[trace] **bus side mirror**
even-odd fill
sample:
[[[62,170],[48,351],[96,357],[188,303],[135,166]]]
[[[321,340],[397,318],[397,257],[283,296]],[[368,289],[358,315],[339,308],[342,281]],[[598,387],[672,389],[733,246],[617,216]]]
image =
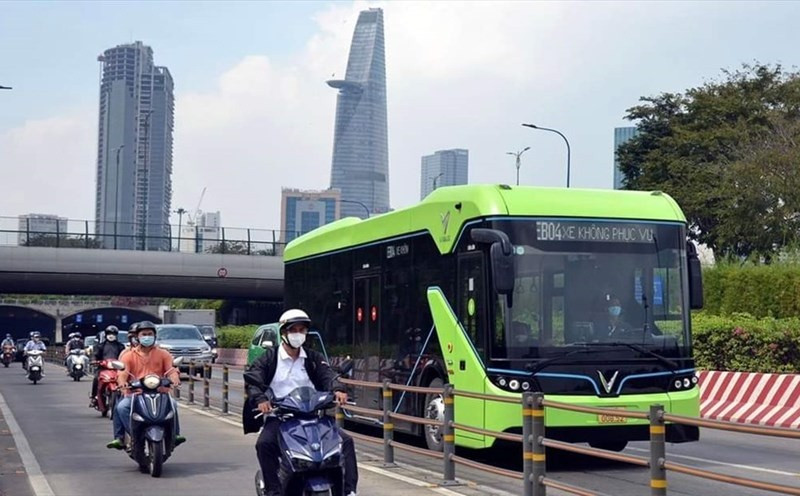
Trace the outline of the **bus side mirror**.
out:
[[[471,231],[471,236],[474,241],[478,243],[491,243],[490,254],[494,287],[498,294],[509,295],[513,293],[515,278],[514,269],[513,248],[508,237],[504,232],[494,229],[476,228]]]
[[[696,247],[693,242],[687,241],[687,248],[688,273],[689,281],[689,299],[691,309],[703,309],[703,293],[702,270]]]

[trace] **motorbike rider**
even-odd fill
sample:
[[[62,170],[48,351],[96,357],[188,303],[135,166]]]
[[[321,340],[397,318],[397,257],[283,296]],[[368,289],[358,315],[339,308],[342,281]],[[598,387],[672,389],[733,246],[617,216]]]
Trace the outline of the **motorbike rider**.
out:
[[[137,381],[150,374],[154,374],[160,377],[167,376],[173,387],[178,387],[180,383],[179,371],[174,367],[172,355],[167,351],[155,345],[155,325],[147,320],[138,324],[139,338],[139,345],[120,356],[120,360],[125,364],[125,369],[119,372],[117,382],[121,390],[125,392],[125,397],[118,402],[113,419],[114,440],[107,444],[107,448],[120,450],[124,448],[124,435],[126,431],[130,433],[130,420],[132,400],[129,383],[129,377]],[[182,444],[186,439],[180,435],[177,405],[173,399],[175,414],[175,446]]]
[[[123,351],[120,353],[119,358],[123,357],[127,353],[131,350],[135,348],[139,345],[138,334],[138,329],[139,323],[133,323],[130,327],[128,333],[128,337],[129,345],[125,347]]]
[[[12,349],[16,348],[16,345],[10,333],[7,333],[5,337],[0,345],[0,350],[2,350],[7,346],[11,347]]]
[[[69,335],[69,339],[65,346],[65,366],[67,366],[67,359],[71,351],[75,349],[83,349],[85,348],[81,333],[79,332],[74,332]],[[68,376],[70,371],[67,371]]]
[[[313,387],[319,391],[334,391],[338,403],[343,404],[347,401],[347,393],[341,388],[334,385],[335,374],[321,353],[303,347],[311,321],[304,310],[292,309],[283,313],[279,320],[282,345],[276,350],[267,347],[265,354],[254,362],[244,374],[248,400],[243,411],[243,425],[245,434],[258,431],[261,423],[252,413],[254,406],[266,416],[272,409],[272,400],[288,395],[295,388],[304,386]],[[280,450],[279,445],[279,419],[267,416],[256,444],[257,455],[266,488],[266,496],[282,496],[278,475]],[[348,496],[356,496],[358,478],[356,458],[352,437],[340,431],[345,470],[344,477],[344,493]]]
[[[117,327],[113,325],[109,325],[104,331],[105,339],[103,343],[98,345],[93,357],[94,361],[99,363],[104,360],[113,360],[118,359],[120,355],[125,349],[125,345],[121,343],[117,340],[119,331]],[[99,366],[95,371],[95,375],[93,379],[90,397],[90,408],[94,408],[97,404],[96,399],[100,370]]]
[[[45,343],[41,341],[41,334],[34,330],[31,334],[31,338],[26,344],[23,350],[23,367],[27,372],[27,352],[35,350],[42,351],[46,351],[46,347]]]

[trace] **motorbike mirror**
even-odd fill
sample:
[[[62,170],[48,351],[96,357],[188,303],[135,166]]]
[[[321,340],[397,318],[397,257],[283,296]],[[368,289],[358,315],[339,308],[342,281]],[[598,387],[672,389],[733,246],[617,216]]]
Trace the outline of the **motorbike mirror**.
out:
[[[348,359],[343,362],[339,368],[340,374],[341,376],[350,378],[352,376],[352,372],[354,365],[353,359]]]
[[[173,367],[177,367],[181,365],[183,361],[183,357],[182,356],[174,359],[172,363],[173,365]]]
[[[109,364],[112,369],[120,371],[125,369],[126,368],[124,363],[118,360],[114,360],[109,363]]]

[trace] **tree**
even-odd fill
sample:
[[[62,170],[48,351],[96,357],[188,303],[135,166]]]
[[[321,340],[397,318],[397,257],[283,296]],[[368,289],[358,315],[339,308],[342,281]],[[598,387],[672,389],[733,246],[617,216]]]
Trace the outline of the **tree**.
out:
[[[32,235],[23,242],[23,246],[36,247],[50,247],[73,248],[91,248],[93,249],[102,248],[101,244],[97,239],[80,235],[74,236],[68,236],[63,234],[59,235],[46,233],[37,233]]]
[[[800,229],[800,96],[800,75],[784,71],[781,65],[745,65],[738,71],[723,71],[723,78],[680,93],[664,93],[658,96],[640,98],[641,104],[628,109],[626,118],[637,123],[638,134],[616,150],[626,189],[661,190],[673,196],[684,211],[691,226],[690,235],[695,239],[710,246],[717,254],[744,257],[755,255],[768,260],[785,246],[796,243]]]

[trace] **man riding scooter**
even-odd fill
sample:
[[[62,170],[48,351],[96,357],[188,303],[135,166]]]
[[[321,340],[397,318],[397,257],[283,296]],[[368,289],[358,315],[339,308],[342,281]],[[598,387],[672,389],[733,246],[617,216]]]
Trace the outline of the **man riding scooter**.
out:
[[[119,358],[123,350],[125,350],[125,345],[118,341],[118,334],[119,330],[116,326],[110,325],[105,330],[105,338],[104,342],[98,345],[93,358],[95,362],[99,363],[105,360],[115,360]],[[91,394],[90,408],[94,408],[98,405],[96,397],[97,393],[99,376],[101,370],[98,366],[93,380]]]
[[[9,365],[14,359],[16,348],[14,341],[10,334],[6,334],[5,338],[0,345],[0,353],[2,353],[2,360],[5,367],[8,367]]]
[[[245,434],[258,431],[261,424],[252,415],[253,407],[266,416],[272,409],[272,402],[287,395],[296,388],[304,386],[314,388],[318,391],[333,391],[339,404],[346,404],[347,395],[342,388],[334,386],[335,375],[321,353],[303,347],[311,321],[304,311],[294,308],[283,313],[279,320],[282,345],[276,350],[267,347],[265,354],[254,362],[244,375],[248,399],[248,403],[243,410],[243,423]],[[256,449],[267,496],[283,496],[278,475],[280,448],[278,439],[280,422],[276,417],[266,418],[256,444]],[[356,496],[358,478],[356,458],[352,437],[340,431],[342,442],[342,455],[344,459],[344,495]]]
[[[180,385],[179,371],[174,367],[172,355],[167,351],[155,345],[155,325],[147,320],[138,324],[139,340],[139,346],[129,350],[120,356],[120,361],[124,363],[125,369],[120,372],[117,379],[119,387],[126,396],[119,401],[113,416],[113,422],[114,440],[107,444],[107,448],[120,450],[125,447],[124,436],[126,432],[130,433],[131,398],[129,379],[139,380],[148,375],[152,374],[162,377],[167,376],[174,388]],[[173,401],[175,409],[175,443],[176,447],[187,440],[180,435],[177,404]]]
[[[24,348],[23,357],[23,369],[27,372],[27,352],[35,350],[42,351],[42,352],[46,351],[46,345],[41,340],[41,334],[35,331],[31,333],[31,338],[26,344]]]
[[[64,364],[67,369],[66,373],[70,376],[69,363],[69,358],[71,350],[82,350],[85,348],[81,333],[79,332],[74,332],[69,335],[69,339],[65,346],[65,353]]]

